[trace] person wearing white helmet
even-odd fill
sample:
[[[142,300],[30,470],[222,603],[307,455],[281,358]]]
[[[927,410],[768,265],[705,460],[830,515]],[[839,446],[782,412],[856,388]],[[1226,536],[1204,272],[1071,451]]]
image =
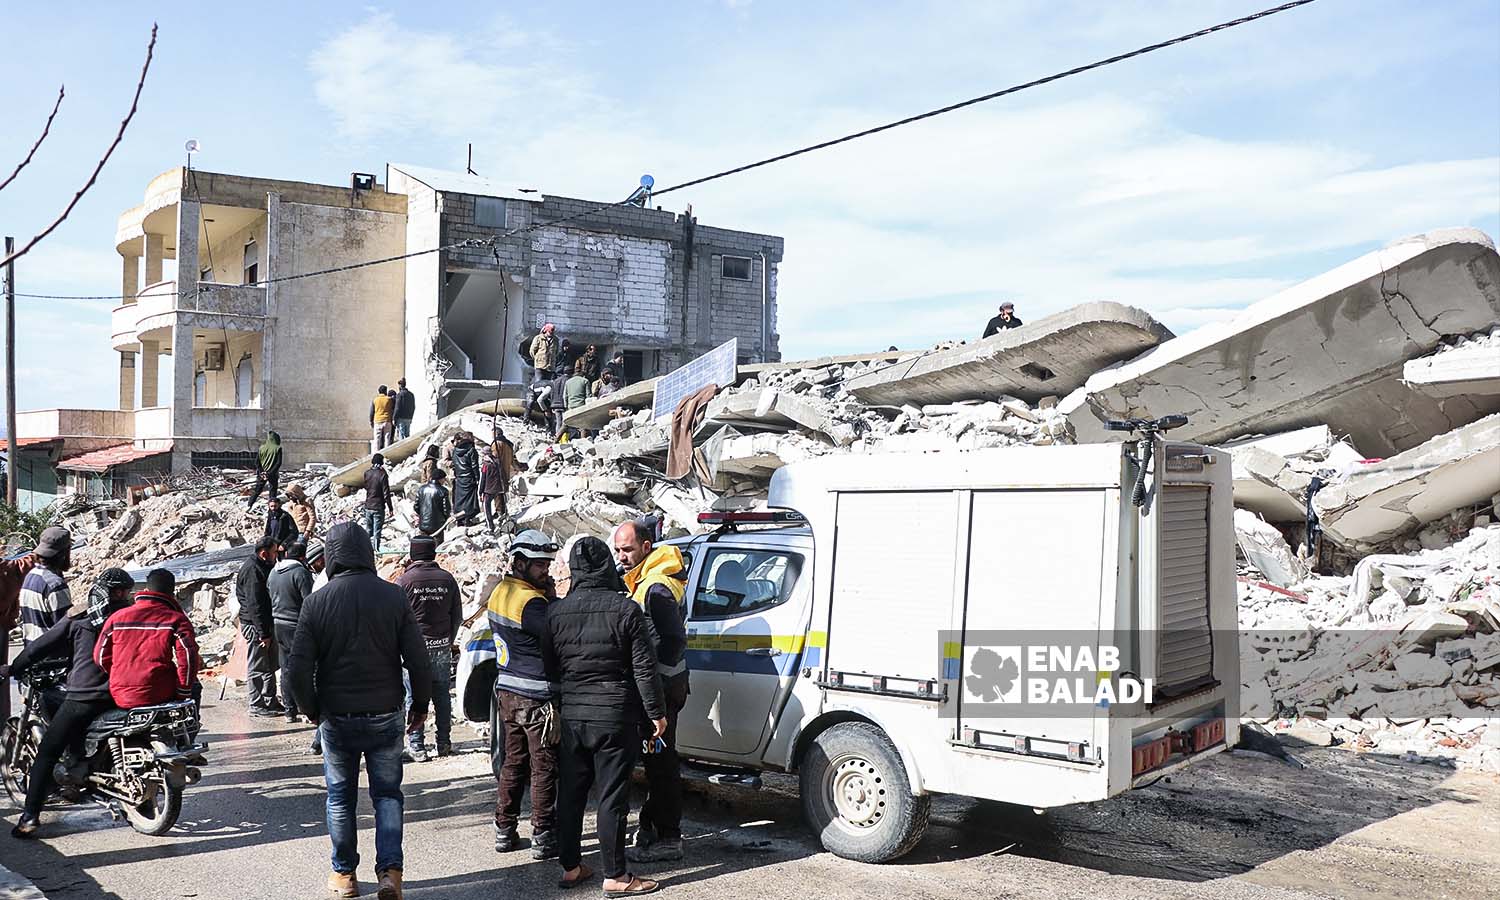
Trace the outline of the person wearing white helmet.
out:
[[[555,585],[549,571],[560,546],[541,531],[529,529],[517,534],[510,544],[510,571],[489,596],[487,612],[496,650],[495,700],[504,753],[497,789],[495,812],[495,851],[509,852],[522,847],[517,828],[527,769],[530,773],[532,854],[537,860],[557,857],[555,826],[557,775],[556,749],[548,732],[556,730],[555,685],[548,679],[543,653],[548,602],[555,597]]]

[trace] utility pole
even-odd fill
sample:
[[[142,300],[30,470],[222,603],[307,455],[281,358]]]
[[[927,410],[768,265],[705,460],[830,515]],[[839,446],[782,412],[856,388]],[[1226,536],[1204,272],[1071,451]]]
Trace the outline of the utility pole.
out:
[[[6,263],[5,280],[5,310],[6,346],[5,367],[6,389],[6,423],[7,455],[6,502],[14,508],[17,502],[16,442],[15,327],[15,305],[14,260]],[[5,255],[9,258],[14,252],[14,237],[7,236],[4,240]]]

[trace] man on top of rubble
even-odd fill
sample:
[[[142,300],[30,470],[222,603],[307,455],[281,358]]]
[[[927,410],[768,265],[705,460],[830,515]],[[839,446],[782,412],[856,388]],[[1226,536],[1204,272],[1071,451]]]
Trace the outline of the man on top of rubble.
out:
[[[384,457],[380,452],[372,455],[370,466],[364,474],[365,497],[363,504],[365,527],[371,538],[373,551],[379,552],[381,533],[387,515],[393,514],[393,502],[388,473],[384,467]]]
[[[71,565],[71,533],[58,525],[44,529],[33,552],[35,564],[22,580],[19,596],[20,626],[23,645],[31,643],[62,619],[73,604],[64,574]]]
[[[369,410],[369,420],[372,430],[371,452],[378,452],[392,442],[393,427],[396,399],[386,385],[382,384],[377,389]]]
[[[274,638],[280,653],[289,653],[292,646],[303,603],[313,591],[313,575],[306,563],[307,546],[299,539],[286,547],[285,558],[275,564],[267,578],[267,589],[271,599]],[[282,677],[280,697],[289,722],[298,722],[298,713],[289,678]]]
[[[612,374],[612,381],[617,389],[626,387],[625,370],[625,355],[623,350],[616,350],[613,354],[610,361],[604,368]]]
[[[406,378],[398,379],[395,400],[395,421],[394,436],[396,440],[401,440],[409,437],[411,426],[415,413],[415,396],[407,387]]]
[[[255,554],[243,564],[235,580],[235,593],[238,599],[241,631],[247,643],[247,680],[249,711],[252,716],[273,717],[285,715],[287,711],[277,697],[276,677],[278,656],[274,632],[274,614],[267,582],[280,546],[268,535],[262,537],[255,546]]]
[[[1024,323],[1014,315],[1014,304],[1009,301],[1005,301],[1000,304],[997,315],[991,318],[988,322],[982,338],[987,338],[1007,329],[1019,327]]]
[[[298,539],[300,533],[297,524],[290,514],[282,508],[280,497],[272,496],[268,499],[268,513],[265,534],[276,541],[279,548],[283,551]]]
[[[511,480],[515,473],[516,463],[513,444],[497,429],[495,433],[495,440],[482,451],[480,487],[486,524],[492,533],[496,530],[494,508],[497,504],[502,522],[508,518],[507,494]]]
[[[555,335],[555,326],[551,323],[547,323],[542,326],[541,332],[534,337],[529,348],[532,364],[536,371],[536,380],[544,382],[551,381],[554,376],[558,361],[560,346],[558,339]]]
[[[439,467],[434,466],[432,472],[432,480],[423,485],[419,491],[415,502],[416,524],[419,534],[434,538],[437,545],[441,545],[444,540],[444,530],[452,511],[451,501],[448,490],[443,484],[447,474]]]
[[[288,509],[296,525],[302,540],[306,541],[312,539],[315,535],[317,519],[316,509],[312,499],[307,496],[305,491],[300,484],[294,484],[288,487],[286,494]]]
[[[681,837],[682,791],[679,759],[675,745],[678,718],[689,694],[689,677],[685,661],[686,639],[684,596],[686,569],[681,551],[674,545],[654,545],[655,530],[638,521],[627,521],[616,528],[612,536],[616,559],[627,568],[623,580],[633,600],[643,609],[651,641],[656,652],[667,710],[667,728],[662,738],[665,745],[661,752],[644,756],[648,791],[640,813],[640,823],[629,859],[640,862],[675,860],[683,858]]]
[[[456,524],[466,527],[474,522],[480,512],[479,489],[480,461],[473,434],[461,429],[454,437],[448,454],[453,473],[454,483],[452,491],[452,501]]]
[[[269,488],[269,496],[277,496],[279,491],[279,475],[283,460],[283,455],[280,436],[275,430],[268,430],[266,438],[257,451],[256,464],[256,481],[246,509],[252,509],[262,490]]]
[[[396,582],[403,590],[421,631],[432,667],[431,691],[432,705],[436,714],[435,733],[437,756],[444,757],[452,754],[451,732],[452,714],[450,690],[454,647],[458,630],[463,621],[462,594],[455,578],[436,562],[436,544],[431,537],[416,535],[410,541],[410,562]],[[417,723],[408,727],[406,734],[408,757],[411,761],[426,757],[423,724],[427,711],[425,706],[412,715],[413,693],[408,680],[406,697],[408,721]]]
[[[504,760],[497,789],[495,812],[495,851],[508,853],[521,847],[517,826],[522,796],[526,788],[525,774],[530,770],[532,854],[537,860],[557,857],[555,830],[557,762],[556,748],[548,738],[548,730],[555,727],[556,710],[552,702],[557,688],[547,677],[543,646],[547,636],[547,605],[556,590],[549,571],[559,546],[539,530],[521,531],[510,545],[510,570],[489,596],[486,611],[497,651],[496,706],[503,731]]]

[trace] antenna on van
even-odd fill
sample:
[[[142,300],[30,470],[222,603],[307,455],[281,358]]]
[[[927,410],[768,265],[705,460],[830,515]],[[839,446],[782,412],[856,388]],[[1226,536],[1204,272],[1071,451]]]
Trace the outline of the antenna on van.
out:
[[[1132,498],[1133,505],[1140,508],[1144,505],[1146,494],[1145,485],[1148,465],[1152,455],[1153,444],[1155,436],[1170,429],[1180,427],[1188,423],[1188,417],[1183,414],[1173,414],[1156,419],[1136,418],[1106,421],[1104,428],[1110,431],[1140,432],[1140,436],[1135,442],[1135,459],[1136,475]]]

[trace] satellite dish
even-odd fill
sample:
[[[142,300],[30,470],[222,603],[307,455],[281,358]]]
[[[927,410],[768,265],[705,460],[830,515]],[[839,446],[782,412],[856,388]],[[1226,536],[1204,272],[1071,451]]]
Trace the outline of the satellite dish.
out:
[[[654,178],[649,174],[641,175],[640,186],[649,190],[654,187]]]
[[[185,150],[190,153],[197,152],[200,150],[200,145],[198,139],[188,139],[185,144]]]

